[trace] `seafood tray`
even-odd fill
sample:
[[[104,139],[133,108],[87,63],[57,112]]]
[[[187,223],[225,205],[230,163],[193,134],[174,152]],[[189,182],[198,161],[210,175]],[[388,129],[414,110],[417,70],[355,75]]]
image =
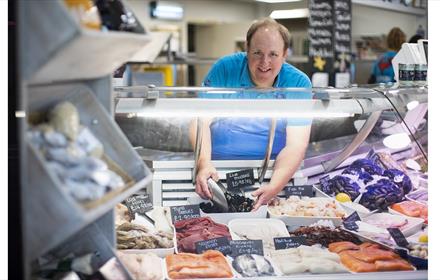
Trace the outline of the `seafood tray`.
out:
[[[321,215],[313,216],[310,215],[306,216],[297,216],[284,214],[280,215],[274,212],[269,205],[268,210],[269,217],[281,220],[288,226],[305,226],[313,224],[321,220],[328,220],[332,222],[336,226],[342,225],[342,218],[338,217],[320,216]],[[336,210],[341,213],[345,216],[347,216],[346,212],[335,199],[331,198],[323,197],[314,197],[316,198],[311,198],[311,202],[315,200],[320,203],[332,203],[336,206]]]
[[[239,278],[269,277],[282,276],[283,274],[276,265],[272,259],[268,256],[263,256],[251,254],[247,254],[234,257],[228,256],[227,259],[233,269],[233,272],[236,277]]]
[[[361,218],[362,228],[360,227],[358,231],[353,231],[345,229],[344,230],[356,235],[361,241],[378,243],[379,244],[390,249],[395,249],[396,245],[397,246],[385,228],[374,225],[369,224],[368,221],[378,221],[379,219],[390,220],[390,217],[405,217],[407,220],[407,224],[400,228],[404,236],[408,237],[415,233],[419,231],[423,225],[423,219],[409,217],[401,215],[397,215],[386,213],[377,213],[365,218]],[[365,229],[361,229],[365,226]],[[360,225],[360,223],[357,224]]]
[[[170,255],[165,258],[165,279],[180,279],[203,278],[234,278],[234,274],[231,265],[227,259],[223,254],[215,250],[208,250],[202,254],[180,253],[174,255]],[[174,274],[178,277],[173,278],[170,274],[170,270],[172,270],[175,266]]]
[[[403,234],[407,237],[412,235],[419,231],[422,227],[424,222],[424,220],[420,218],[411,217],[399,214],[383,213],[376,213],[365,218],[361,218],[361,220],[370,224],[371,224],[371,221],[376,221],[380,219],[386,220],[390,220],[393,217],[404,217],[407,221],[407,223],[401,227],[400,228]]]
[[[406,197],[406,199],[427,205],[428,203],[428,192],[427,190],[422,188],[416,191],[408,193],[405,197]]]
[[[119,249],[117,250],[127,254],[141,254],[152,253],[162,258],[166,257],[167,255],[171,255],[177,252],[177,245],[175,229],[173,228],[174,231],[173,236],[173,247],[167,248],[144,249]]]
[[[201,210],[200,211],[201,216],[209,216],[215,222],[227,225],[231,220],[236,219],[249,219],[262,218],[266,218],[267,214],[267,205],[262,205],[257,211],[251,212],[246,212],[224,213],[206,213]],[[187,199],[188,204],[199,204],[203,202],[205,203],[209,203],[209,200],[205,200],[199,197],[199,196],[195,194],[191,196]]]
[[[278,237],[290,237],[285,224],[281,221],[277,219],[235,219],[229,222],[228,227],[233,241],[234,240],[242,240],[246,239],[251,240],[263,240],[264,255],[270,254],[270,251],[275,249],[273,238]],[[247,238],[240,237],[245,234]]]
[[[347,216],[351,215],[355,210],[361,218],[362,217],[370,215],[370,214],[378,212],[378,210],[376,210],[372,211],[356,202],[351,202],[353,203],[340,203],[340,204],[345,210],[347,214]],[[333,197],[328,195],[322,191],[319,184],[318,185],[314,185],[314,188],[316,192],[316,196],[318,197],[322,197],[335,198]],[[362,208],[362,211],[359,210],[359,208]]]

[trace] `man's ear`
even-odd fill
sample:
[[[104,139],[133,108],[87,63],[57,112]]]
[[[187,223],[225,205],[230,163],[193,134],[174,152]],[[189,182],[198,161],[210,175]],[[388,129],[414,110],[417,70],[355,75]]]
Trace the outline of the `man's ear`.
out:
[[[288,55],[288,49],[285,49],[283,53],[283,58],[285,61]]]

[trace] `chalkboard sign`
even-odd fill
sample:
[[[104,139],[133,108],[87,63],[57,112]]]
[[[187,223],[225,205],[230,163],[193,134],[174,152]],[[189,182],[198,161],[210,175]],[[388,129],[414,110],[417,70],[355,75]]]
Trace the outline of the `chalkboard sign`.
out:
[[[343,225],[347,230],[356,231],[359,229],[358,224],[357,226],[356,222],[345,221],[344,220]]]
[[[351,0],[334,0],[334,40],[335,60],[334,67],[335,72],[350,72],[351,54]]]
[[[304,185],[300,186],[287,186],[284,188],[285,194],[288,198],[289,197],[293,195],[302,197],[305,196],[309,197],[313,197],[315,196],[315,192],[312,185]]]
[[[149,195],[145,194],[147,195],[135,195],[130,197],[125,200],[125,204],[127,207],[129,211],[132,218],[134,218],[136,213],[140,214],[145,215],[145,213],[153,209],[153,205],[151,201],[150,200]]]
[[[353,213],[348,216],[348,217],[343,220],[343,225],[346,229],[354,231],[357,231],[359,227],[358,226],[356,223],[356,221],[360,221],[361,220],[360,217],[356,211],[353,212]]]
[[[228,190],[232,190],[254,185],[255,183],[254,174],[253,169],[247,169],[245,170],[238,171],[236,172],[226,173],[226,178]]]
[[[306,241],[305,237],[301,236],[298,236],[294,237],[280,237],[272,239],[274,240],[275,249],[278,250],[292,248],[296,248],[302,245],[308,245],[307,241]]]
[[[200,217],[200,209],[199,205],[185,205],[183,206],[174,206],[170,207],[172,220],[173,224],[177,221]]]
[[[326,59],[332,59],[334,54],[333,51],[333,27],[334,23],[333,16],[333,7],[331,2],[326,0],[309,0],[309,26],[308,31],[310,43],[309,44],[309,56],[313,58],[318,57],[324,61],[322,67],[316,67],[319,71],[323,71],[326,63]]]
[[[403,247],[407,247],[409,244],[402,232],[397,228],[387,228],[387,229],[391,236],[394,240],[398,246]]]
[[[352,17],[351,0],[309,0],[309,16],[308,20],[309,24],[308,32],[309,46],[309,61],[311,74],[318,72],[325,72],[329,74],[329,85],[335,85],[335,81],[337,80],[341,83],[346,80],[346,75],[338,75],[338,80],[335,73],[350,73],[351,53],[351,21]]]
[[[263,244],[262,240],[232,240],[231,242],[230,240],[231,251],[231,255],[235,257],[236,256],[245,254],[249,254],[264,255]]]
[[[218,237],[220,238],[208,239],[210,240],[199,241],[195,243],[196,249],[197,254],[200,254],[208,250],[217,250],[221,252],[225,255],[227,255],[231,253],[231,249],[230,242],[227,237]]]
[[[344,222],[353,222],[360,221],[361,219],[357,212],[355,210],[353,213],[348,216],[348,217],[344,219]]]

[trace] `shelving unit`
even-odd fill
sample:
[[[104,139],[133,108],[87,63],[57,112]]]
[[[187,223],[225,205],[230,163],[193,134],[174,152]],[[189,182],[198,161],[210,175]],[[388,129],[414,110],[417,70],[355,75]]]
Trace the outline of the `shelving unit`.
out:
[[[151,41],[152,36],[112,31],[104,32],[82,28],[79,24],[72,19],[62,1],[19,1],[19,14],[22,24],[20,28],[21,39],[20,50],[22,57],[21,64],[22,78],[33,84],[37,84],[64,81],[94,79],[106,76],[131,58],[141,48]],[[27,36],[22,36],[25,31]]]
[[[79,203],[68,194],[55,174],[49,169],[43,156],[26,139],[26,132],[30,126],[26,121],[20,129],[21,165],[22,184],[21,189],[23,236],[23,265],[25,278],[30,279],[32,267],[40,256],[65,257],[68,253],[81,254],[98,251],[100,266],[113,257],[116,240],[115,234],[113,209],[115,205],[148,185],[152,179],[152,174],[143,162],[113,119],[113,107],[111,81],[111,74],[118,67],[127,61],[140,49],[146,46],[152,39],[150,34],[143,35],[124,32],[103,32],[85,29],[72,19],[63,1],[32,1],[20,0],[18,4],[19,34],[20,95],[29,121],[36,115],[43,114],[59,102],[70,101],[79,111],[81,125],[87,126],[103,145],[105,156],[123,170],[125,186],[121,189],[108,193],[102,198],[91,203],[83,204]]]

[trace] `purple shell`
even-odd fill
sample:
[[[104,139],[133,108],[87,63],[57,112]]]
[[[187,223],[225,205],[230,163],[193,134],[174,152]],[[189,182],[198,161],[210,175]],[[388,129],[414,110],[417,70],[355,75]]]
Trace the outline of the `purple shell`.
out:
[[[354,181],[349,178],[342,175],[338,175],[331,179],[326,178],[327,176],[323,178],[320,180],[322,187],[322,191],[329,195],[334,196],[341,192],[345,193],[350,196],[350,197],[353,201],[359,194],[359,190],[360,188],[358,184]]]
[[[369,173],[363,171],[362,168],[358,167],[347,167],[342,173],[343,174],[347,174],[356,175],[358,176],[360,180],[362,180],[364,184],[366,184],[374,179],[373,178]]]
[[[404,195],[403,190],[391,181],[387,179],[382,179],[374,184],[367,186],[367,190],[362,196],[359,203],[371,210],[381,209],[382,210],[386,210],[388,206],[398,202],[402,201]]]
[[[411,191],[413,187],[412,183],[410,179],[406,174],[399,170],[395,169],[389,169],[384,171],[383,175],[387,177],[392,181],[398,186],[403,189],[405,194],[407,194]]]
[[[358,159],[349,166],[351,168],[360,168],[365,172],[369,173],[371,175],[382,175],[383,173],[383,169],[372,161],[371,159]]]

